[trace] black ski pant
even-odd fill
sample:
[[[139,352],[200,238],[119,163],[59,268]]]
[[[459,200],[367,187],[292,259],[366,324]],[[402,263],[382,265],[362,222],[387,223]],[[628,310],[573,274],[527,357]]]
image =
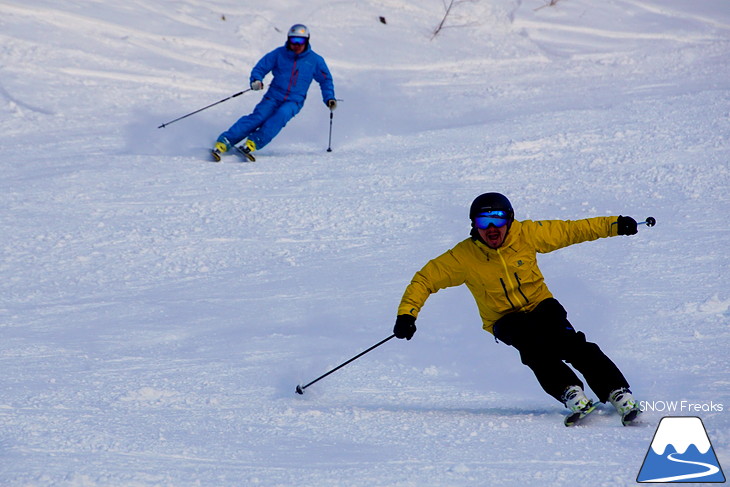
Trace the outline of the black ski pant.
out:
[[[576,331],[567,319],[567,313],[561,304],[553,297],[541,302],[533,311],[512,313],[504,316],[495,323],[493,330],[496,338],[519,351],[522,362],[530,368],[545,391],[562,403],[562,395],[567,387],[577,385],[584,389],[584,384],[565,362],[569,363],[582,374],[589,386],[602,402],[607,402],[611,391],[630,386],[617,366],[602,352],[598,345],[587,341],[584,333]]]

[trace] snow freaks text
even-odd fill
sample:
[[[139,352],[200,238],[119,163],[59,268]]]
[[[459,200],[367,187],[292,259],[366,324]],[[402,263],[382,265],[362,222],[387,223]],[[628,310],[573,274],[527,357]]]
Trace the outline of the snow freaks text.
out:
[[[661,400],[655,401],[650,401],[642,400],[639,405],[642,411],[650,411],[674,413],[688,413],[711,412],[722,412],[724,408],[723,404],[713,402],[713,401],[701,403],[684,400],[678,401],[665,401]]]

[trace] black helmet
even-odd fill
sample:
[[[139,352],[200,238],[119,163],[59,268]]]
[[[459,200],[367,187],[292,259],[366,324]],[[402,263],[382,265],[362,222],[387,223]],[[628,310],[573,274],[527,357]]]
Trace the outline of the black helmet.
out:
[[[499,193],[491,192],[489,193],[485,193],[479,196],[472,202],[469,214],[469,218],[473,221],[475,217],[484,212],[488,211],[501,210],[506,212],[510,225],[514,218],[514,211],[510,202],[507,197]]]

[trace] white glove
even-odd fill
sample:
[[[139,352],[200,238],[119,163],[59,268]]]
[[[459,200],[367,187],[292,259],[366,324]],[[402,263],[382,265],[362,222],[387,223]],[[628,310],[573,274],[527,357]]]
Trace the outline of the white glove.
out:
[[[337,107],[337,101],[334,99],[330,99],[327,101],[327,105],[331,111],[334,111]]]
[[[263,85],[262,81],[258,80],[253,80],[255,81],[252,81],[250,86],[253,91],[258,91],[263,89]]]

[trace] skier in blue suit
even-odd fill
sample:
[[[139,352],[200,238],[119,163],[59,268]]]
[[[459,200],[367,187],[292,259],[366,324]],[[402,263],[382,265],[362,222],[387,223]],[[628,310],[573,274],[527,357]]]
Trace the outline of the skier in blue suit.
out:
[[[290,27],[286,44],[266,54],[254,67],[250,76],[250,88],[255,91],[262,90],[264,77],[271,71],[273,78],[267,91],[252,113],[242,117],[218,137],[212,153],[215,160],[219,162],[221,154],[228,151],[242,140],[248,139],[240,148],[253,161],[252,151],[265,147],[302,108],[312,80],[319,82],[323,100],[331,111],[337,107],[333,79],[324,59],[312,50],[309,43],[310,33],[308,28],[300,23]]]

